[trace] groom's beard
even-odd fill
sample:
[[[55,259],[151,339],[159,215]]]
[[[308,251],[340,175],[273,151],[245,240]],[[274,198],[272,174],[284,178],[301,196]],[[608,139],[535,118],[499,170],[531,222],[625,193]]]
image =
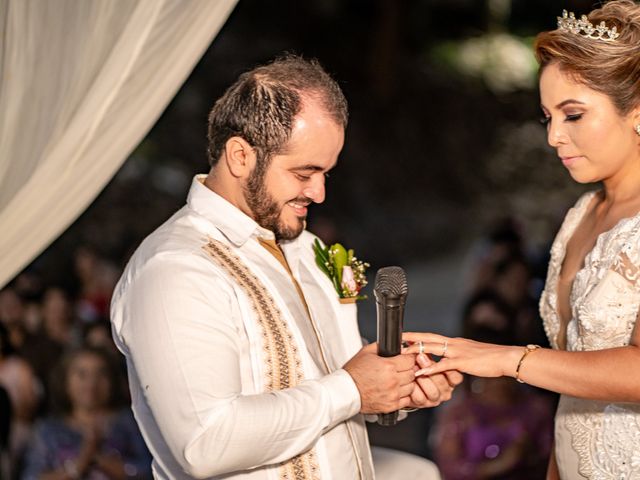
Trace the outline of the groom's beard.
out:
[[[273,232],[277,240],[291,240],[296,238],[301,234],[305,227],[305,218],[297,217],[297,223],[294,225],[288,225],[281,219],[282,211],[285,205],[280,206],[272,196],[268,192],[265,179],[268,166],[260,168],[256,166],[250,176],[246,184],[243,188],[243,192],[246,202],[254,216],[254,220],[262,227]],[[308,203],[310,199],[304,198],[296,198],[289,201],[297,201],[303,203]]]

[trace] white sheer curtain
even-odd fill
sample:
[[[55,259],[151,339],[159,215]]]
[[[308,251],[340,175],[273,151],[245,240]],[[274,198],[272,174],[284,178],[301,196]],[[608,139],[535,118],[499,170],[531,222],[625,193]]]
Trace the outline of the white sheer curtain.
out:
[[[6,283],[69,226],[102,189],[158,118],[226,20],[238,0],[0,0],[0,287]]]

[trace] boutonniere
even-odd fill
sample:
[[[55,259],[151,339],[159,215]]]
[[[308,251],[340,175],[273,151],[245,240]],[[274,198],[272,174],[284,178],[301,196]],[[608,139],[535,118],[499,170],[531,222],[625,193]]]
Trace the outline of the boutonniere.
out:
[[[367,284],[365,273],[367,268],[371,265],[356,258],[352,249],[347,250],[341,244],[337,243],[330,246],[322,246],[320,242],[316,239],[313,245],[316,263],[321,270],[328,276],[338,294],[341,303],[352,303],[358,300],[367,298],[364,296],[360,296],[360,292]]]

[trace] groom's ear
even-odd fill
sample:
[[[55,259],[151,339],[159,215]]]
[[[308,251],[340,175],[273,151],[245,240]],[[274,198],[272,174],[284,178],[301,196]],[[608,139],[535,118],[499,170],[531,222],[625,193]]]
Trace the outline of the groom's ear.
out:
[[[256,162],[256,153],[254,148],[245,140],[241,137],[235,136],[228,139],[225,145],[224,155],[222,161],[224,161],[231,175],[236,178],[247,178],[254,169]]]

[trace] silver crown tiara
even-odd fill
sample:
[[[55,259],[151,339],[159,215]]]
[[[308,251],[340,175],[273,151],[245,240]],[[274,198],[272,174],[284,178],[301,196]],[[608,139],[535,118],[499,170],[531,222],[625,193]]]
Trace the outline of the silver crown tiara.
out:
[[[611,28],[607,28],[603,20],[600,24],[596,26],[589,22],[586,15],[582,15],[580,19],[576,19],[574,12],[568,13],[567,10],[563,10],[562,17],[557,17],[558,23],[558,28],[575,34],[579,34],[588,38],[605,41],[614,41],[621,35],[617,31],[616,25]]]

